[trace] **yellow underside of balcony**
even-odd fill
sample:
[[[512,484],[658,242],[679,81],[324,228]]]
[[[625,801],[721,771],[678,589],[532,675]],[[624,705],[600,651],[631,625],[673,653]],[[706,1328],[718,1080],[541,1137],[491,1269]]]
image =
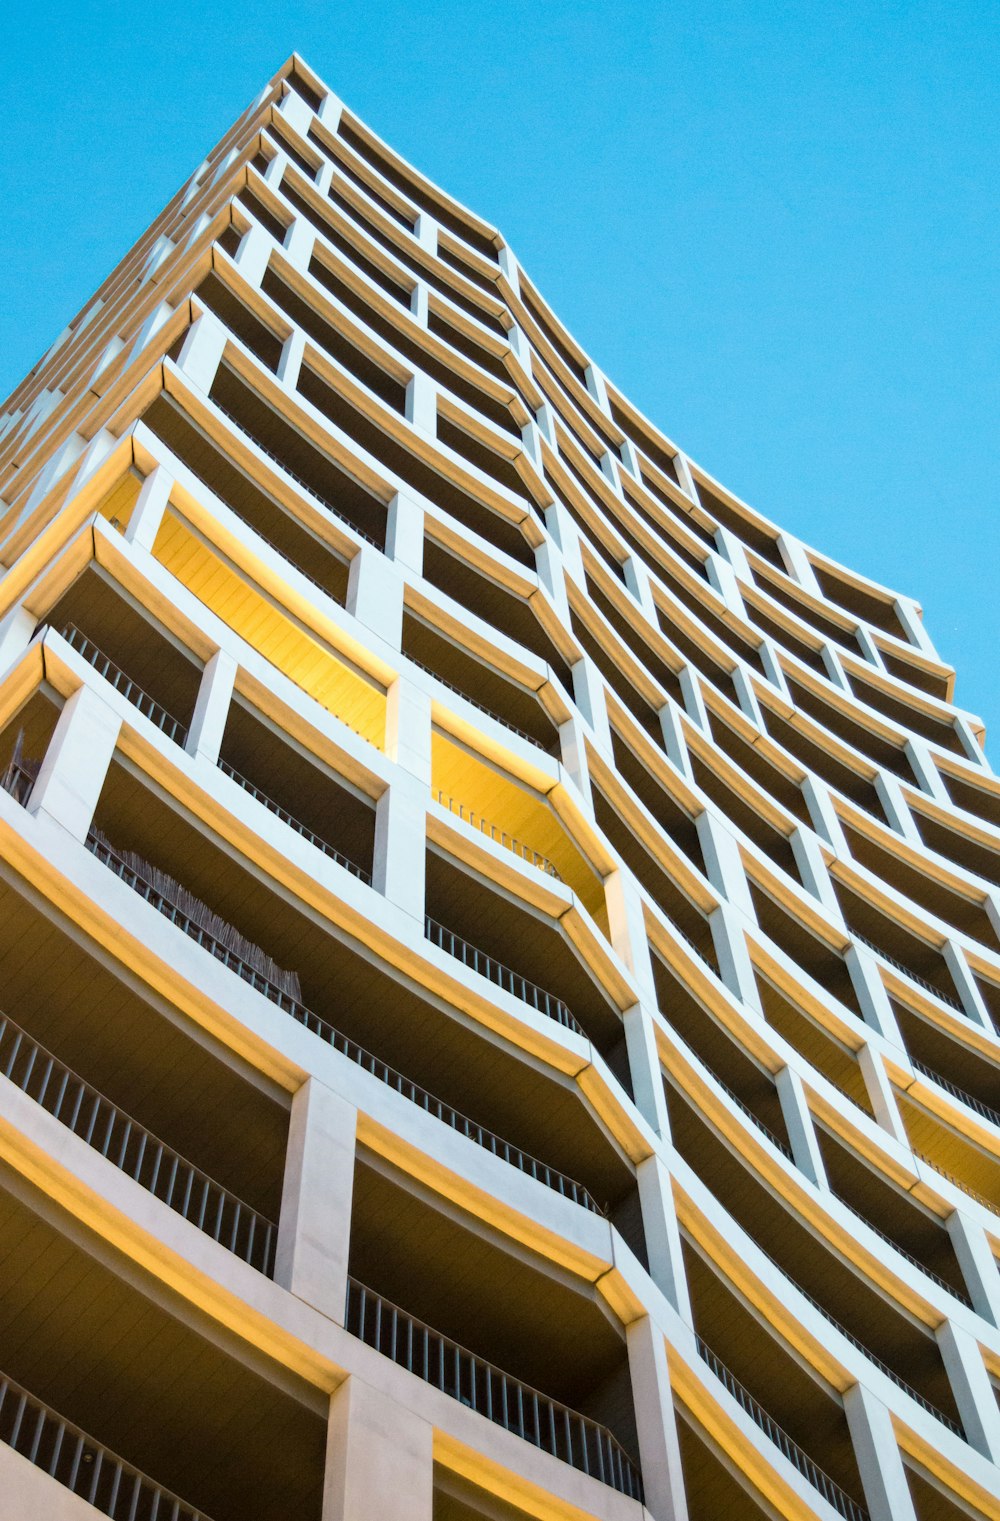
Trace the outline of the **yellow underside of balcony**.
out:
[[[360,672],[347,665],[256,590],[172,514],[166,515],[155,542],[154,553],[158,561],[230,628],[304,692],[368,741],[382,749],[385,740],[386,702],[384,691]]]

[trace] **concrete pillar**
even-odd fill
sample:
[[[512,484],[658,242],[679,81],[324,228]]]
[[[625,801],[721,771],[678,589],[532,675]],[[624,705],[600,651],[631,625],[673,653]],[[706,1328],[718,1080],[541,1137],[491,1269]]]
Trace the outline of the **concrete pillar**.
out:
[[[652,1016],[644,1005],[637,1004],[623,1015],[623,1026],[635,1103],[645,1120],[658,1135],[668,1139],[670,1132],[662,1075]]]
[[[56,725],[30,799],[30,812],[35,815],[43,813],[54,819],[80,842],[86,839],[114,753],[120,730],[120,721],[108,704],[90,687],[84,683],[66,701]]]
[[[144,480],[125,531],[125,540],[151,553],[166,510],[174,483],[174,479],[164,466],[158,464]]]
[[[954,983],[957,995],[968,1018],[992,1034],[993,1022],[978,985],[970,969],[964,951],[953,939],[942,944],[941,952]]]
[[[878,961],[866,946],[851,944],[844,953],[844,960],[865,1022],[901,1051],[905,1053],[907,1049],[903,1041],[890,1000],[881,976]]]
[[[656,1007],[656,992],[651,955],[646,934],[642,899],[637,885],[627,868],[620,868],[610,872],[604,883],[610,937],[613,949],[630,974],[641,998],[652,1007]]]
[[[286,260],[303,273],[307,273],[316,240],[316,232],[303,216],[298,216],[291,224],[286,233],[283,244]]]
[[[305,335],[302,329],[295,327],[283,345],[276,372],[278,379],[289,393],[294,392],[298,384],[305,348]]]
[[[706,735],[710,733],[710,726],[701,688],[699,675],[688,663],[681,668],[678,677],[685,711],[688,717],[701,728]]]
[[[665,1340],[663,1333],[648,1315],[630,1323],[626,1331],[629,1366],[645,1495],[644,1508],[654,1521],[687,1521],[687,1510]]]
[[[403,580],[398,567],[373,546],[364,543],[350,561],[347,598],[347,611],[382,640],[394,651],[400,651],[403,622]]]
[[[596,666],[586,654],[572,666],[573,692],[574,700],[581,714],[592,730],[595,744],[610,760],[612,754],[611,737],[606,705],[603,679]]]
[[[356,1137],[357,1109],[312,1076],[297,1090],[292,1103],[286,1155],[274,1277],[277,1283],[342,1326],[345,1314]]]
[[[437,388],[433,381],[422,371],[414,374],[407,387],[405,409],[406,418],[417,432],[429,439],[434,440],[437,434]]]
[[[827,785],[809,774],[802,782],[802,791],[813,827],[819,837],[829,845],[838,857],[849,859],[851,855],[841,823]]]
[[[886,816],[891,826],[902,838],[915,845],[921,845],[921,839],[906,801],[904,792],[898,778],[889,773],[880,773],[875,779],[875,788]]]
[[[322,1521],[433,1521],[433,1428],[431,1424],[387,1395],[364,1383],[358,1375],[352,1375],[334,1392],[330,1406],[322,1514]]]
[[[401,769],[378,801],[376,808],[373,874],[373,886],[394,906],[416,921],[419,934],[423,935],[425,908],[426,844],[426,813],[429,794],[428,785]]]
[[[667,704],[660,710],[659,717],[667,756],[684,780],[690,785],[694,785],[694,776],[687,745],[681,712],[669,699]]]
[[[888,1408],[859,1382],[845,1392],[843,1402],[871,1521],[917,1521],[907,1479]]]
[[[961,1210],[954,1210],[947,1220],[946,1224],[975,1312],[995,1326],[1000,1327],[1000,1270],[983,1228]]]
[[[878,1123],[889,1134],[909,1153],[911,1142],[896,1101],[895,1091],[887,1073],[880,1052],[867,1042],[859,1048],[857,1055],[862,1077]]]
[[[386,554],[393,560],[417,574],[422,576],[424,529],[424,509],[416,500],[400,491],[390,502],[387,517]]]
[[[209,660],[204,669],[185,747],[190,755],[203,758],[211,765],[217,764],[229,711],[238,667],[235,659],[227,652],[220,649]]]
[[[400,676],[387,690],[386,753],[391,759],[430,789],[431,777],[432,702],[430,696],[405,676]]]
[[[927,794],[949,808],[953,806],[946,786],[940,775],[929,743],[921,737],[912,735],[907,739],[904,749],[917,781],[917,785]]]
[[[1000,1464],[1000,1410],[978,1345],[974,1337],[950,1320],[946,1320],[937,1329],[936,1338],[969,1444],[995,1464]]]
[[[727,822],[707,807],[696,818],[696,827],[705,862],[706,872],[712,887],[730,904],[755,925],[757,921],[739,845]]]
[[[676,1214],[669,1170],[658,1156],[652,1155],[638,1165],[636,1175],[651,1279],[688,1325],[692,1323],[692,1312],[684,1267],[681,1240]]]
[[[764,1018],[764,1012],[746,936],[747,919],[728,902],[723,902],[709,916],[709,926],[722,980],[731,993],[742,1003]]]
[[[15,606],[0,623],[0,675],[6,672],[19,658],[27,648],[33,636],[37,623],[35,616],[22,606]]]
[[[212,312],[206,311],[191,325],[185,338],[178,361],[178,368],[183,372],[190,383],[207,395],[210,390],[223,355],[228,339],[227,329]]]
[[[795,1163],[801,1172],[820,1188],[828,1188],[828,1182],[813,1123],[801,1079],[792,1067],[786,1066],[776,1074],[775,1084]]]

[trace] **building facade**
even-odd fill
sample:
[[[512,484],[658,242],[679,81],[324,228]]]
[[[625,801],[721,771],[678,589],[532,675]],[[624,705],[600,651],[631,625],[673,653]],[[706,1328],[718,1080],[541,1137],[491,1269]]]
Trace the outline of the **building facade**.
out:
[[[1000,787],[913,603],[834,563],[750,510],[659,432],[580,351],[499,235],[401,160],[294,57],[270,83],[6,403],[0,454],[0,1517],[338,1521],[826,1520],[935,1521],[1000,1515]]]

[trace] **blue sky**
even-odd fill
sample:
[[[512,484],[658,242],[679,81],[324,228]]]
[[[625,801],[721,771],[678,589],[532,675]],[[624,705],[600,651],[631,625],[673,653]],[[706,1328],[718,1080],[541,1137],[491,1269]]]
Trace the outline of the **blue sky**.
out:
[[[274,3],[62,6],[42,1],[16,7],[5,23],[7,106],[0,184],[6,235],[0,282],[0,394],[12,388],[284,58],[296,48],[367,122],[441,184],[500,227],[553,306],[595,360],[678,443],[747,501],[835,557],[919,599],[940,653],[958,667],[957,699],[997,728],[1000,718],[995,652],[1000,624],[996,589],[1000,285],[996,139],[1000,8],[978,3],[675,3],[367,2],[361,6]]]

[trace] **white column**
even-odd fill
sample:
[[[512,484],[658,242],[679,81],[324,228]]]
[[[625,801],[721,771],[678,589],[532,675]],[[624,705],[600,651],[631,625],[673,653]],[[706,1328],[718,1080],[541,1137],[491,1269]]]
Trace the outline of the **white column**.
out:
[[[946,1226],[975,1311],[991,1324],[1000,1328],[1000,1271],[984,1230],[961,1210],[954,1210],[947,1220]]]
[[[377,802],[376,809],[373,872],[373,885],[390,903],[417,922],[418,933],[422,936],[425,911],[426,845],[426,813],[429,794],[427,785],[401,769]]]
[[[387,1395],[364,1383],[358,1375],[352,1375],[333,1394],[330,1406],[322,1514],[322,1521],[433,1521],[433,1425]]]
[[[775,1075],[775,1084],[796,1167],[822,1189],[828,1186],[825,1170],[812,1119],[800,1077],[791,1067],[786,1066]]]
[[[995,1464],[1000,1464],[1000,1410],[976,1340],[966,1331],[947,1319],[936,1331],[936,1337],[967,1438],[972,1446]]]
[[[656,1521],[687,1521],[687,1509],[664,1335],[648,1315],[631,1323],[625,1330],[644,1489],[644,1509]]]
[[[118,717],[102,698],[87,685],[81,685],[66,701],[56,725],[30,799],[30,813],[43,813],[53,818],[82,843],[86,839],[115,750],[121,725]]]
[[[668,1139],[670,1134],[668,1114],[652,1016],[643,1004],[639,1003],[623,1014],[623,1026],[635,1104],[651,1128],[659,1135]]]
[[[227,652],[220,649],[209,660],[204,669],[185,747],[192,756],[204,758],[211,765],[217,764],[230,707],[238,667],[235,659]]]
[[[871,1521],[917,1521],[916,1515],[889,1411],[866,1387],[859,1383],[847,1390],[842,1398]]]
[[[289,393],[294,392],[298,384],[305,348],[305,332],[300,328],[294,327],[283,345],[276,372],[278,379]]]
[[[415,499],[400,491],[390,502],[387,517],[386,553],[391,559],[422,576],[424,528],[424,509]]]
[[[684,1267],[681,1240],[673,1197],[669,1170],[658,1156],[652,1155],[638,1165],[636,1173],[650,1273],[651,1278],[686,1323],[692,1324],[692,1312]]]
[[[407,387],[405,407],[405,415],[416,431],[431,440],[437,439],[437,388],[433,381],[423,372],[419,371],[414,374]]]
[[[610,937],[613,949],[631,975],[641,997],[651,1006],[656,1007],[656,991],[650,950],[646,934],[642,900],[637,884],[627,868],[619,868],[609,873],[604,883]]]
[[[166,510],[174,483],[174,479],[164,466],[158,464],[144,480],[125,531],[125,539],[140,548],[151,553]]]
[[[911,1142],[896,1101],[895,1092],[887,1073],[880,1052],[870,1043],[866,1042],[858,1049],[857,1056],[862,1077],[878,1123],[884,1129],[908,1152],[911,1148]]]
[[[610,759],[612,752],[610,729],[605,699],[603,679],[598,669],[585,653],[571,668],[574,700],[581,714],[592,730],[596,746]]]
[[[17,606],[10,611],[0,624],[0,674],[5,673],[15,662],[27,648],[32,638],[38,621],[35,616],[22,606]]]
[[[950,940],[942,944],[941,953],[951,975],[960,1001],[968,1018],[992,1033],[993,1023],[987,1006],[968,964],[964,951],[957,942]]]
[[[403,623],[403,581],[398,566],[373,546],[364,543],[350,562],[346,610],[396,652],[400,651]]]
[[[188,331],[178,361],[178,367],[192,384],[208,395],[223,355],[228,339],[227,329],[212,312],[206,311],[196,319]]]
[[[356,1139],[357,1110],[312,1076],[299,1089],[293,1098],[288,1135],[274,1277],[277,1283],[339,1324],[344,1323]]]
[[[696,818],[696,827],[710,883],[721,896],[752,923],[757,922],[748,882],[738,842],[725,821],[707,807]]]
[[[722,902],[711,914],[708,921],[722,981],[736,998],[764,1018],[764,1011],[746,936],[747,919],[728,902]]]

